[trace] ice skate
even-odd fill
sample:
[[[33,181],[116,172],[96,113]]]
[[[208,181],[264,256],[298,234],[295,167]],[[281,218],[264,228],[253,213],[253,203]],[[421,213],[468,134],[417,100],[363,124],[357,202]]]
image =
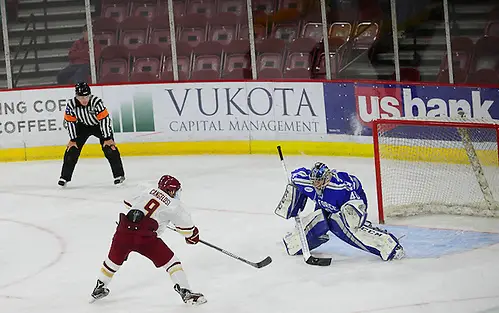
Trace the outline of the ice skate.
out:
[[[117,185],[118,185],[124,182],[125,181],[125,177],[123,176],[119,176],[121,177],[116,177],[114,180],[114,184]]]
[[[204,295],[200,293],[194,293],[187,289],[183,288],[181,288],[179,284],[175,284],[174,289],[181,297],[185,304],[186,303],[192,305],[200,305],[206,303],[207,301],[204,297]]]
[[[395,249],[395,253],[393,259],[401,259],[405,257],[405,252],[402,246],[400,245],[398,245]]]
[[[92,299],[91,298],[90,303],[96,302],[95,301],[105,297],[109,294],[109,289],[104,287],[104,283],[102,281],[98,280],[97,279],[97,283],[91,295]]]
[[[60,178],[58,182],[58,185],[62,187],[65,187],[67,183],[67,181],[65,179],[61,178]]]

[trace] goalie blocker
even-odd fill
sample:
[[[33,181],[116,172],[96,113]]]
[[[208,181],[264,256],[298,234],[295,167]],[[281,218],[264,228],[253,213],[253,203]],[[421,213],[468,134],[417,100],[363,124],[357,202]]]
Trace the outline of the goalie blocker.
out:
[[[376,255],[385,261],[402,258],[404,254],[403,248],[396,237],[385,230],[372,226],[371,222],[367,220],[367,198],[358,178],[345,172],[337,172],[328,168],[325,164],[318,162],[313,169],[299,168],[292,172],[292,183],[288,184],[281,200],[275,211],[276,215],[286,219],[293,218],[303,211],[309,198],[315,201],[315,210],[302,218],[307,241],[311,251],[329,240],[328,231],[332,232],[338,238],[354,247]],[[283,240],[288,255],[300,255],[302,251],[299,235],[295,230],[286,235]]]

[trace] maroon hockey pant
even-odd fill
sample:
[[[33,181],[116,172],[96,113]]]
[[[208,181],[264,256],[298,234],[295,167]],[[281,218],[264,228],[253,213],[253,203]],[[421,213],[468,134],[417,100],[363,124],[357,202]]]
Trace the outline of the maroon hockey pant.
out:
[[[136,252],[144,256],[152,261],[156,267],[161,267],[165,265],[170,261],[174,254],[170,248],[164,243],[162,239],[157,237],[156,231],[158,227],[157,222],[149,217],[145,217],[140,223],[131,223],[124,214],[120,214],[120,221],[113,238],[111,246],[108,255],[109,259],[117,265],[122,265],[127,260],[128,256],[131,252]]]

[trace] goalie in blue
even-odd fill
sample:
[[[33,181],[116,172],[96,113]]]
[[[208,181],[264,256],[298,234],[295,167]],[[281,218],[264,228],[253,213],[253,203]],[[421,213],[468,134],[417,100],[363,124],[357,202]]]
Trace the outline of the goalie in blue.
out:
[[[367,197],[358,178],[345,172],[338,172],[317,161],[312,169],[302,168],[295,169],[291,175],[291,183],[287,185],[285,193],[276,210],[276,214],[286,219],[296,217],[305,207],[308,198],[315,202],[315,211],[306,216],[302,217],[302,222],[310,250],[315,249],[329,240],[328,231],[332,232],[338,238],[354,247],[376,255],[385,261],[402,258],[404,254],[403,248],[396,237],[385,230],[372,226],[371,222],[367,220]],[[302,253],[300,237],[296,229],[292,232],[287,234],[283,239],[288,255],[297,255]]]

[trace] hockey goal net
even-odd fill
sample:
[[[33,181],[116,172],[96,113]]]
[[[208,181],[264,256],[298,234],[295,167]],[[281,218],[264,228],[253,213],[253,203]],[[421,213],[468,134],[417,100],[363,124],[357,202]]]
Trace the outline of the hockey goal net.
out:
[[[499,217],[499,124],[466,120],[410,120],[381,119],[373,121],[373,132],[379,219],[383,224],[386,217],[399,217],[423,214],[448,214]]]

